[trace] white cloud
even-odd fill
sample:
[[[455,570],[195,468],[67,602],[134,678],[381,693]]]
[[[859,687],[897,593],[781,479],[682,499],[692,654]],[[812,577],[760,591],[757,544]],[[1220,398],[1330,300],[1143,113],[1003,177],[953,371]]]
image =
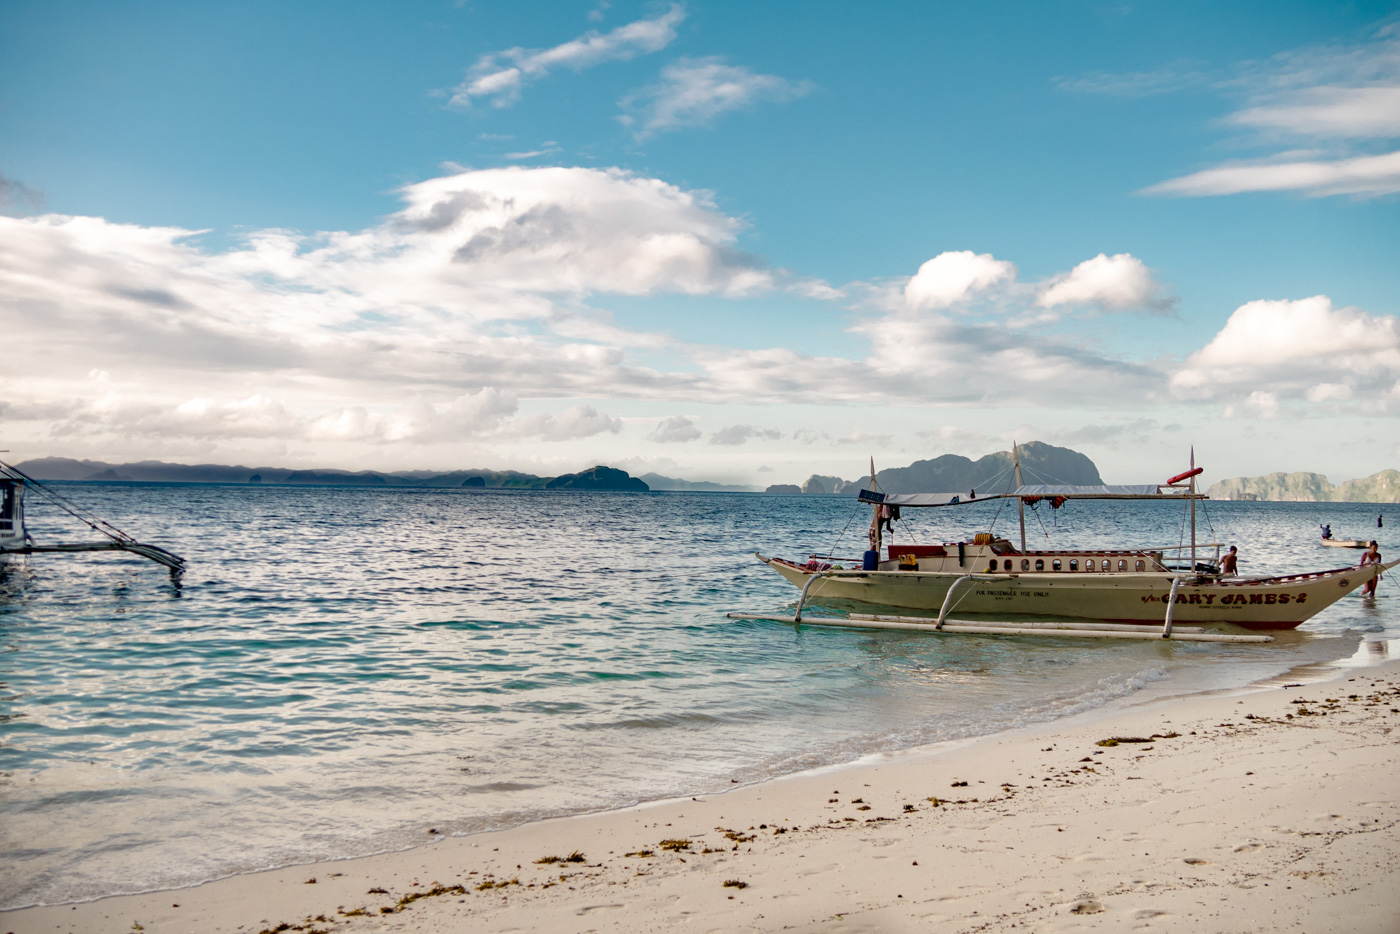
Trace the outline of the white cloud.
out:
[[[1268,191],[1295,191],[1312,196],[1389,194],[1400,190],[1400,150],[1386,154],[1336,159],[1309,159],[1282,161],[1229,163],[1156,184],[1142,190],[1143,194],[1206,196]]]
[[[574,405],[556,414],[540,413],[515,417],[519,404],[515,394],[487,387],[437,405],[420,395],[388,412],[372,412],[363,405],[344,406],[309,415],[293,410],[283,401],[257,395],[228,401],[196,396],[170,408],[128,400],[110,393],[90,402],[77,401],[44,415],[56,419],[54,433],[60,435],[108,431],[136,437],[173,437],[229,440],[268,439],[308,442],[364,442],[377,445],[401,443],[432,444],[499,439],[573,440],[622,431],[622,421],[587,405]]]
[[[1225,118],[1224,123],[1256,132],[1260,143],[1276,149],[1276,140],[1300,139],[1311,145],[1327,143],[1329,150],[1299,155],[1284,150],[1259,159],[1232,161],[1143,188],[1145,194],[1185,196],[1213,196],[1266,191],[1291,191],[1313,196],[1377,196],[1400,191],[1400,151],[1378,152],[1357,142],[1400,139],[1400,26],[1393,22],[1379,30],[1371,40],[1348,46],[1313,47],[1283,53],[1263,62],[1243,63],[1239,76],[1217,86],[1244,92],[1244,105]]]
[[[1235,418],[1241,416],[1240,407],[1244,409],[1246,414],[1251,414],[1255,417],[1266,421],[1275,419],[1279,414],[1281,406],[1278,398],[1275,393],[1259,390],[1249,392],[1240,405],[1227,405],[1223,412],[1224,418]]]
[[[702,434],[690,419],[684,416],[672,416],[663,419],[659,422],[653,432],[648,436],[651,440],[661,443],[682,443],[698,439]]]
[[[877,448],[886,448],[891,444],[893,439],[891,435],[866,432],[853,432],[837,439],[835,443],[839,445],[865,445]]]
[[[231,250],[205,250],[198,231],[118,224],[91,217],[0,218],[0,295],[8,350],[23,362],[6,370],[19,386],[49,379],[59,389],[93,367],[121,375],[128,392],[138,371],[166,388],[187,385],[191,396],[242,398],[251,379],[265,395],[297,394],[311,383],[344,387],[397,401],[419,392],[438,398],[490,386],[563,397],[626,391],[656,393],[698,383],[695,374],[666,374],[627,363],[622,347],[661,345],[666,339],[612,327],[580,303],[589,295],[669,292],[739,296],[775,288],[777,274],[734,246],[741,224],[716,210],[707,195],[613,169],[516,168],[458,172],[404,188],[405,208],[366,230],[307,235],[275,230],[255,231]]]
[[[1387,408],[1386,395],[1400,379],[1400,320],[1393,316],[1372,316],[1353,308],[1334,308],[1326,295],[1293,301],[1258,300],[1240,306],[1207,345],[1190,356],[1170,380],[1171,390],[1182,399],[1255,398],[1254,408],[1264,414],[1276,413],[1279,398],[1305,398],[1315,402],[1356,400],[1364,410],[1379,411]]]
[[[507,107],[517,101],[524,84],[547,75],[554,68],[563,67],[579,70],[610,61],[623,61],[663,49],[676,38],[676,29],[686,16],[683,6],[673,4],[666,13],[651,19],[638,20],[605,33],[592,30],[577,38],[548,49],[526,49],[518,47],[482,56],[470,70],[467,79],[453,89],[450,104],[467,108],[475,100],[490,99],[495,107]]]
[[[905,304],[912,309],[941,309],[949,307],[976,293],[983,292],[1001,283],[1015,281],[1016,267],[1012,263],[995,259],[991,254],[977,254],[965,250],[944,252],[922,264],[916,275],[909,280],[904,290]]]
[[[511,161],[524,161],[555,154],[562,150],[556,141],[545,141],[539,149],[505,153],[504,158]]]
[[[1079,264],[1069,272],[1053,278],[1043,285],[1035,305],[1048,308],[1063,305],[1094,305],[1109,309],[1162,308],[1164,304],[1159,287],[1142,261],[1128,253],[1111,255],[1100,254]]]
[[[739,424],[723,428],[712,435],[709,443],[715,445],[726,445],[733,446],[745,444],[748,440],[778,440],[783,436],[781,432],[775,429],[767,429],[745,424]]]
[[[591,405],[579,404],[566,409],[557,415],[539,414],[520,418],[506,430],[515,437],[537,437],[545,441],[564,441],[590,437],[604,433],[619,434],[623,426],[622,420],[598,411]]]
[[[1229,122],[1254,128],[1280,130],[1294,134],[1336,138],[1356,137],[1367,138],[1388,138],[1400,136],[1400,85],[1393,86],[1339,87],[1332,86],[1304,88],[1281,101],[1249,107],[1229,116]]]
[[[1307,390],[1306,396],[1308,400],[1315,403],[1334,401],[1349,401],[1355,393],[1353,387],[1344,383],[1321,382]]]
[[[663,68],[660,83],[625,97],[619,104],[624,112],[619,118],[623,125],[633,129],[639,139],[680,128],[708,124],[721,114],[763,102],[783,102],[807,95],[814,88],[810,82],[789,80],[778,76],[755,73],[747,67],[727,65],[718,57],[696,59],[684,58]]]

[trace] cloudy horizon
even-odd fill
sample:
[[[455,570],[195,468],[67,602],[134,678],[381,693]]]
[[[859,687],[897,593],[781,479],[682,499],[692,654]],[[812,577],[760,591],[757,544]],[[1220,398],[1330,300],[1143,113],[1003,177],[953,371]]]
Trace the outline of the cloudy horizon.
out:
[[[486,468],[556,474],[601,464],[698,480],[767,485],[954,453],[975,457],[1033,439],[1083,450],[1111,481],[1151,480],[1177,471],[1193,443],[1211,478],[1312,469],[1338,482],[1400,465],[1400,321],[1396,310],[1400,108],[1400,23],[1380,8],[1328,12],[1303,4],[1240,49],[1239,28],[1271,18],[1263,3],[1211,20],[1204,5],[1154,11],[1078,9],[1046,23],[1089,35],[1053,55],[1041,46],[1031,6],[1000,49],[996,76],[972,60],[996,32],[996,16],[909,9],[909,36],[887,10],[856,26],[795,7],[758,13],[728,4],[553,4],[546,17],[433,3],[342,24],[345,48],[312,50],[296,41],[330,10],[254,7],[245,23],[141,4],[118,25],[25,3],[7,8],[1,84],[9,111],[0,158],[0,303],[9,340],[0,382],[0,446],[16,461],[42,456],[386,470]],[[845,27],[858,31],[845,61],[830,56]],[[239,48],[239,29],[265,29],[273,38]],[[24,34],[45,39],[46,56],[20,44]],[[795,40],[776,48],[763,40],[780,28]],[[225,68],[198,67],[198,48]]]

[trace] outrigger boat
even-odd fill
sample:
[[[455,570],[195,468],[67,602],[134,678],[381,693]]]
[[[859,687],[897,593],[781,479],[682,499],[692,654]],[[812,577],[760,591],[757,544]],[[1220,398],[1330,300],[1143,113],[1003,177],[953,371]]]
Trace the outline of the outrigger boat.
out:
[[[187,565],[184,559],[160,547],[143,543],[107,522],[89,513],[80,506],[11,465],[0,461],[0,567],[12,555],[26,555],[40,553],[68,553],[94,551],[124,551],[150,559],[170,569],[172,576],[180,575]],[[103,541],[47,544],[36,544],[26,530],[24,518],[24,498],[26,490],[32,490],[74,517],[104,537]]]
[[[1334,547],[1358,549],[1364,549],[1369,547],[1369,540],[1345,539],[1339,539],[1330,536],[1330,529],[1327,529],[1319,541],[1321,545],[1329,547]]]
[[[1183,632],[1173,636],[1173,623],[1227,623],[1253,630],[1291,630],[1400,561],[1272,577],[1222,575],[1217,563],[1197,561],[1196,504],[1207,497],[1197,490],[1196,478],[1204,469],[1193,466],[1159,485],[1022,485],[1019,452],[1015,451],[1015,490],[993,494],[891,494],[875,490],[873,463],[870,489],[861,490],[857,499],[874,507],[869,549],[860,568],[843,569],[814,556],[805,564],[755,553],[759,560],[804,591],[793,617],[731,613],[734,617],[778,619],[789,622],[837,624],[837,620],[802,617],[802,606],[812,597],[938,613],[936,618],[852,613],[839,624],[886,628],[1011,632],[1053,631],[1063,635],[1089,634],[1072,630],[1092,629],[1105,634],[1193,638]],[[1043,500],[1175,500],[1189,504],[1191,528],[1190,563],[1184,567],[1166,563],[1164,550],[1029,550],[1025,538],[1025,506]],[[972,540],[926,545],[895,544],[881,560],[883,518],[894,508],[939,508],[1008,497],[1017,501],[1021,528],[1021,547],[990,533],[978,533]],[[948,621],[948,613],[955,609],[961,614],[1054,617],[1098,621],[1094,623]],[[1268,637],[1199,633],[1201,641],[1269,641]]]

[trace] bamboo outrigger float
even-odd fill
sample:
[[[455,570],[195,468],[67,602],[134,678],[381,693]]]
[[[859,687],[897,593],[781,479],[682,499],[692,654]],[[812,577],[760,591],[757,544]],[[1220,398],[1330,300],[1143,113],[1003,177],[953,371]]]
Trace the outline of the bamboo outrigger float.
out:
[[[1221,574],[1217,563],[1198,561],[1196,505],[1207,497],[1198,491],[1193,452],[1191,468],[1161,484],[1077,486],[1021,483],[1019,453],[1015,448],[1016,489],[997,494],[887,494],[877,490],[873,465],[870,488],[858,497],[874,509],[869,545],[860,568],[845,569],[814,558],[804,564],[755,553],[757,558],[803,591],[793,615],[729,614],[735,618],[764,619],[798,624],[929,631],[1110,638],[1166,638],[1184,641],[1269,642],[1273,637],[1210,632],[1176,623],[1227,623],[1247,629],[1292,629],[1400,561],[1273,577],[1241,577]],[[1029,550],[1025,540],[1025,506],[1046,498],[1059,505],[1073,499],[1132,500],[1173,500],[1188,504],[1190,523],[1189,563],[1185,568],[1166,563],[1163,549],[1083,550]],[[972,540],[928,545],[891,545],[882,561],[882,532],[896,508],[940,508],[1011,497],[1018,501],[1021,547],[989,533],[978,533]],[[818,597],[938,613],[937,617],[854,614],[839,618],[802,616],[808,598]],[[1064,618],[1081,622],[1028,622],[984,618],[1009,615]],[[948,619],[954,610],[983,619]]]
[[[157,546],[143,543],[107,522],[89,513],[80,506],[11,465],[0,461],[0,566],[11,555],[100,551],[123,551],[147,558],[169,568],[172,576],[179,576],[187,564],[183,558]],[[26,489],[32,490],[104,537],[103,541],[48,544],[36,544],[27,531],[24,520],[24,497]]]

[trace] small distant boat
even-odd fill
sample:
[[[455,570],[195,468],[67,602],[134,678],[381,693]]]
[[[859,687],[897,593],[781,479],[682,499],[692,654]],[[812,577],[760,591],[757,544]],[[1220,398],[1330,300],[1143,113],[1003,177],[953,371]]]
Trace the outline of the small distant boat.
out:
[[[7,463],[0,461],[0,567],[4,564],[10,555],[25,555],[41,553],[67,553],[91,551],[124,551],[150,559],[170,569],[172,576],[177,576],[185,570],[185,559],[162,548],[141,542],[102,519],[91,514],[74,502]],[[26,490],[32,491],[71,515],[105,538],[101,541],[45,544],[35,543],[24,524],[24,498]]]
[[[1331,538],[1324,538],[1320,540],[1321,545],[1331,547],[1362,549],[1369,547],[1369,540],[1354,540]]]

